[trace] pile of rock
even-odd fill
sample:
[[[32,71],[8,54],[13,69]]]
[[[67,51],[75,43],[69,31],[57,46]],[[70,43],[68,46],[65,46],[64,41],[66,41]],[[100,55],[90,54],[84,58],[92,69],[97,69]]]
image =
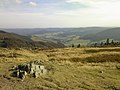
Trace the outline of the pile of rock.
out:
[[[45,75],[47,73],[47,69],[45,69],[44,65],[37,65],[33,63],[31,63],[30,66],[30,74],[34,74],[32,75],[36,78],[40,76],[41,75]]]
[[[15,76],[19,78],[24,79],[27,74],[29,74],[36,78],[40,77],[39,76],[47,74],[47,68],[46,70],[44,65],[38,65],[33,62],[30,63],[22,65],[18,65],[15,70],[16,74],[15,72],[16,75]]]

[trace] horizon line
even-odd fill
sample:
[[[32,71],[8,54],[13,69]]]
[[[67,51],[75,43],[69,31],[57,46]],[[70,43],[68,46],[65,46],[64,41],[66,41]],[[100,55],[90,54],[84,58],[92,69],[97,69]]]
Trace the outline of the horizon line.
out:
[[[79,27],[12,27],[4,28],[0,28],[1,29],[48,29],[46,28],[51,29],[60,28],[58,29],[67,28],[65,29],[70,28],[120,28],[120,26],[83,26]]]

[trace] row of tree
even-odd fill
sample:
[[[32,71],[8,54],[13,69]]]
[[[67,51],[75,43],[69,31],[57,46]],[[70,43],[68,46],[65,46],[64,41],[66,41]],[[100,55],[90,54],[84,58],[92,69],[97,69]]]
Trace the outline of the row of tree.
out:
[[[96,43],[93,45],[94,47],[99,46],[119,46],[120,44],[120,42],[117,42],[113,40],[112,39],[111,43],[109,38],[107,38],[105,44],[104,42],[98,43]]]
[[[75,47],[80,48],[81,46],[79,43],[76,47],[73,43],[72,46],[73,47]]]
[[[110,40],[108,37],[105,42],[97,43],[92,44],[91,46],[95,47],[99,47],[110,46],[120,46],[120,42],[117,42],[113,40]],[[76,45],[72,44],[71,47],[75,47],[80,48],[82,46],[80,44]]]

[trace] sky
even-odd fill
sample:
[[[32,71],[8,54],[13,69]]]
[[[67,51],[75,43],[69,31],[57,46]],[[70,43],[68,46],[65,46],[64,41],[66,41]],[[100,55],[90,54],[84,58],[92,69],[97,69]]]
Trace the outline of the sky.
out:
[[[39,28],[58,27],[89,27],[93,26],[110,27],[119,27],[120,25],[120,0],[0,0],[0,28]]]

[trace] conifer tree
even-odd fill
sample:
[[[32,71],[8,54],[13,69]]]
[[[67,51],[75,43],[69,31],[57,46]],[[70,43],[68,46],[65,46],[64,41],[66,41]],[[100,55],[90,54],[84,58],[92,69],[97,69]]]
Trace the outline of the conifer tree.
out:
[[[78,44],[77,47],[78,48],[82,45]]]
[[[109,45],[109,38],[107,38],[106,43],[106,45]]]

